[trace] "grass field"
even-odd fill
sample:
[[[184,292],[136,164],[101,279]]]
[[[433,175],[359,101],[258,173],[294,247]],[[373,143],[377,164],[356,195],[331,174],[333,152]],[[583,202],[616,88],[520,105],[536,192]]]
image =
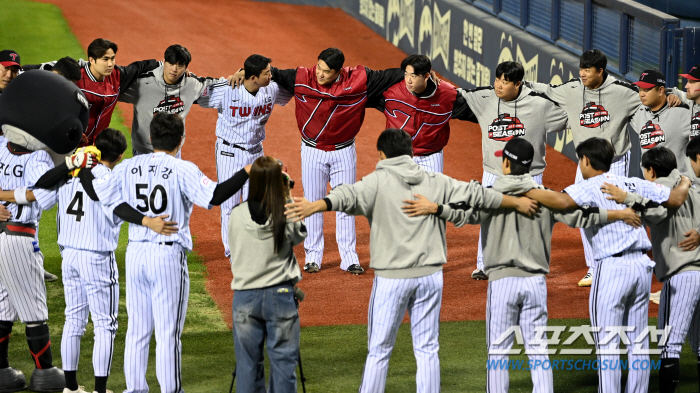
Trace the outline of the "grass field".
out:
[[[197,255],[190,255],[188,260],[191,280],[191,293],[186,325],[183,335],[183,381],[185,390],[193,392],[221,392],[228,391],[235,362],[231,334],[214,303],[205,290],[206,271]],[[309,392],[356,392],[361,379],[366,352],[366,325],[304,327],[301,334],[301,353]],[[34,63],[57,59],[66,55],[85,58],[85,54],[56,6],[22,0],[3,0],[3,11],[0,15],[0,25],[4,27],[0,39],[0,49],[10,48],[19,52],[23,63]],[[483,391],[485,386],[486,353],[484,321],[443,323],[440,328],[442,392],[464,392]],[[400,330],[390,365],[387,392],[415,392],[415,362],[412,351],[409,327],[404,325]],[[124,226],[117,251],[120,275],[121,302],[112,373],[108,387],[116,392],[125,388],[123,372],[123,353],[127,318],[124,302],[124,255],[126,244],[126,228]],[[59,282],[47,283],[51,330],[55,363],[60,366],[60,347],[64,304],[63,285]],[[56,244],[55,211],[44,212],[41,223],[40,240],[47,270],[60,275],[61,258]],[[596,371],[554,371],[555,392],[595,392],[597,383]],[[10,349],[10,363],[29,376],[34,366],[25,345],[24,325],[16,323]],[[88,326],[82,346],[79,381],[90,389],[92,385],[92,326]],[[682,358],[682,382],[678,392],[697,392],[695,358],[686,348]],[[532,390],[529,371],[511,371],[511,391],[523,392]],[[148,371],[148,377],[153,392],[158,390],[155,374],[154,354],[152,351]],[[549,325],[588,325],[589,320],[551,320]],[[115,112],[111,125],[129,134],[119,114]],[[651,391],[657,391],[657,372],[652,371]],[[574,356],[552,356],[552,360],[570,358]],[[577,347],[586,347],[582,339],[576,342]],[[523,354],[511,358],[518,360],[526,359]],[[591,360],[595,357],[588,355],[579,358]]]

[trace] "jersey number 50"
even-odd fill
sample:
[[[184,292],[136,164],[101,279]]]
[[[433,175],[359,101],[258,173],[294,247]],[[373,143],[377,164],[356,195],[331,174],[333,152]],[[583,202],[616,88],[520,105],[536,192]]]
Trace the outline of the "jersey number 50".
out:
[[[168,201],[166,190],[162,185],[158,184],[153,188],[149,196],[147,192],[148,184],[144,184],[135,184],[136,190],[136,197],[138,200],[143,202],[143,206],[141,203],[137,203],[136,207],[140,212],[145,213],[150,211],[156,214],[162,213],[167,209]],[[159,196],[160,202],[156,203],[157,196]]]

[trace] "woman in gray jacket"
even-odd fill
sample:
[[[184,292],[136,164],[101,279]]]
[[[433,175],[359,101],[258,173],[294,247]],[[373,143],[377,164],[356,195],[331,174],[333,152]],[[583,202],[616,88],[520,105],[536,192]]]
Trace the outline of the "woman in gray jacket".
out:
[[[296,301],[294,297],[294,285],[301,280],[301,272],[292,248],[303,241],[307,235],[304,223],[285,219],[285,201],[291,200],[290,183],[278,160],[265,155],[254,162],[250,171],[250,191],[248,200],[232,210],[229,220],[228,240],[231,253],[231,266],[233,277],[231,287],[234,291],[233,302],[233,333],[236,362],[236,373],[239,377],[236,392],[265,392],[262,347],[266,339],[271,368],[269,386],[269,392],[297,392],[295,371],[298,357],[300,328]]]

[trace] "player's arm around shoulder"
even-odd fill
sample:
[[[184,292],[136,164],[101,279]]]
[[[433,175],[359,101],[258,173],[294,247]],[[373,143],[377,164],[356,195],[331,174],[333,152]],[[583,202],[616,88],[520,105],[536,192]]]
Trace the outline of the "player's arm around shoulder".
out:
[[[578,208],[579,206],[576,201],[566,192],[557,192],[553,190],[543,189],[532,189],[524,195],[551,209],[556,210],[566,210]]]

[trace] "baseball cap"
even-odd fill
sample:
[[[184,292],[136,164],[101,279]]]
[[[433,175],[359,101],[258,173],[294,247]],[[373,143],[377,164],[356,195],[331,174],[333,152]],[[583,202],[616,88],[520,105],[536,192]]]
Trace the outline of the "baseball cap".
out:
[[[638,82],[632,83],[644,89],[648,89],[652,88],[656,86],[666,86],[666,81],[665,77],[659,70],[645,70],[640,74],[640,78]]]
[[[502,156],[503,156],[522,165],[529,167],[534,156],[534,149],[530,142],[521,138],[514,138],[507,142],[502,152]]]
[[[20,57],[18,53],[13,50],[2,50],[0,53],[0,64],[6,67],[17,65],[21,69],[20,61]]]
[[[696,64],[698,65],[693,66],[687,74],[681,74],[682,77],[687,79],[696,81],[700,81],[700,64]]]

